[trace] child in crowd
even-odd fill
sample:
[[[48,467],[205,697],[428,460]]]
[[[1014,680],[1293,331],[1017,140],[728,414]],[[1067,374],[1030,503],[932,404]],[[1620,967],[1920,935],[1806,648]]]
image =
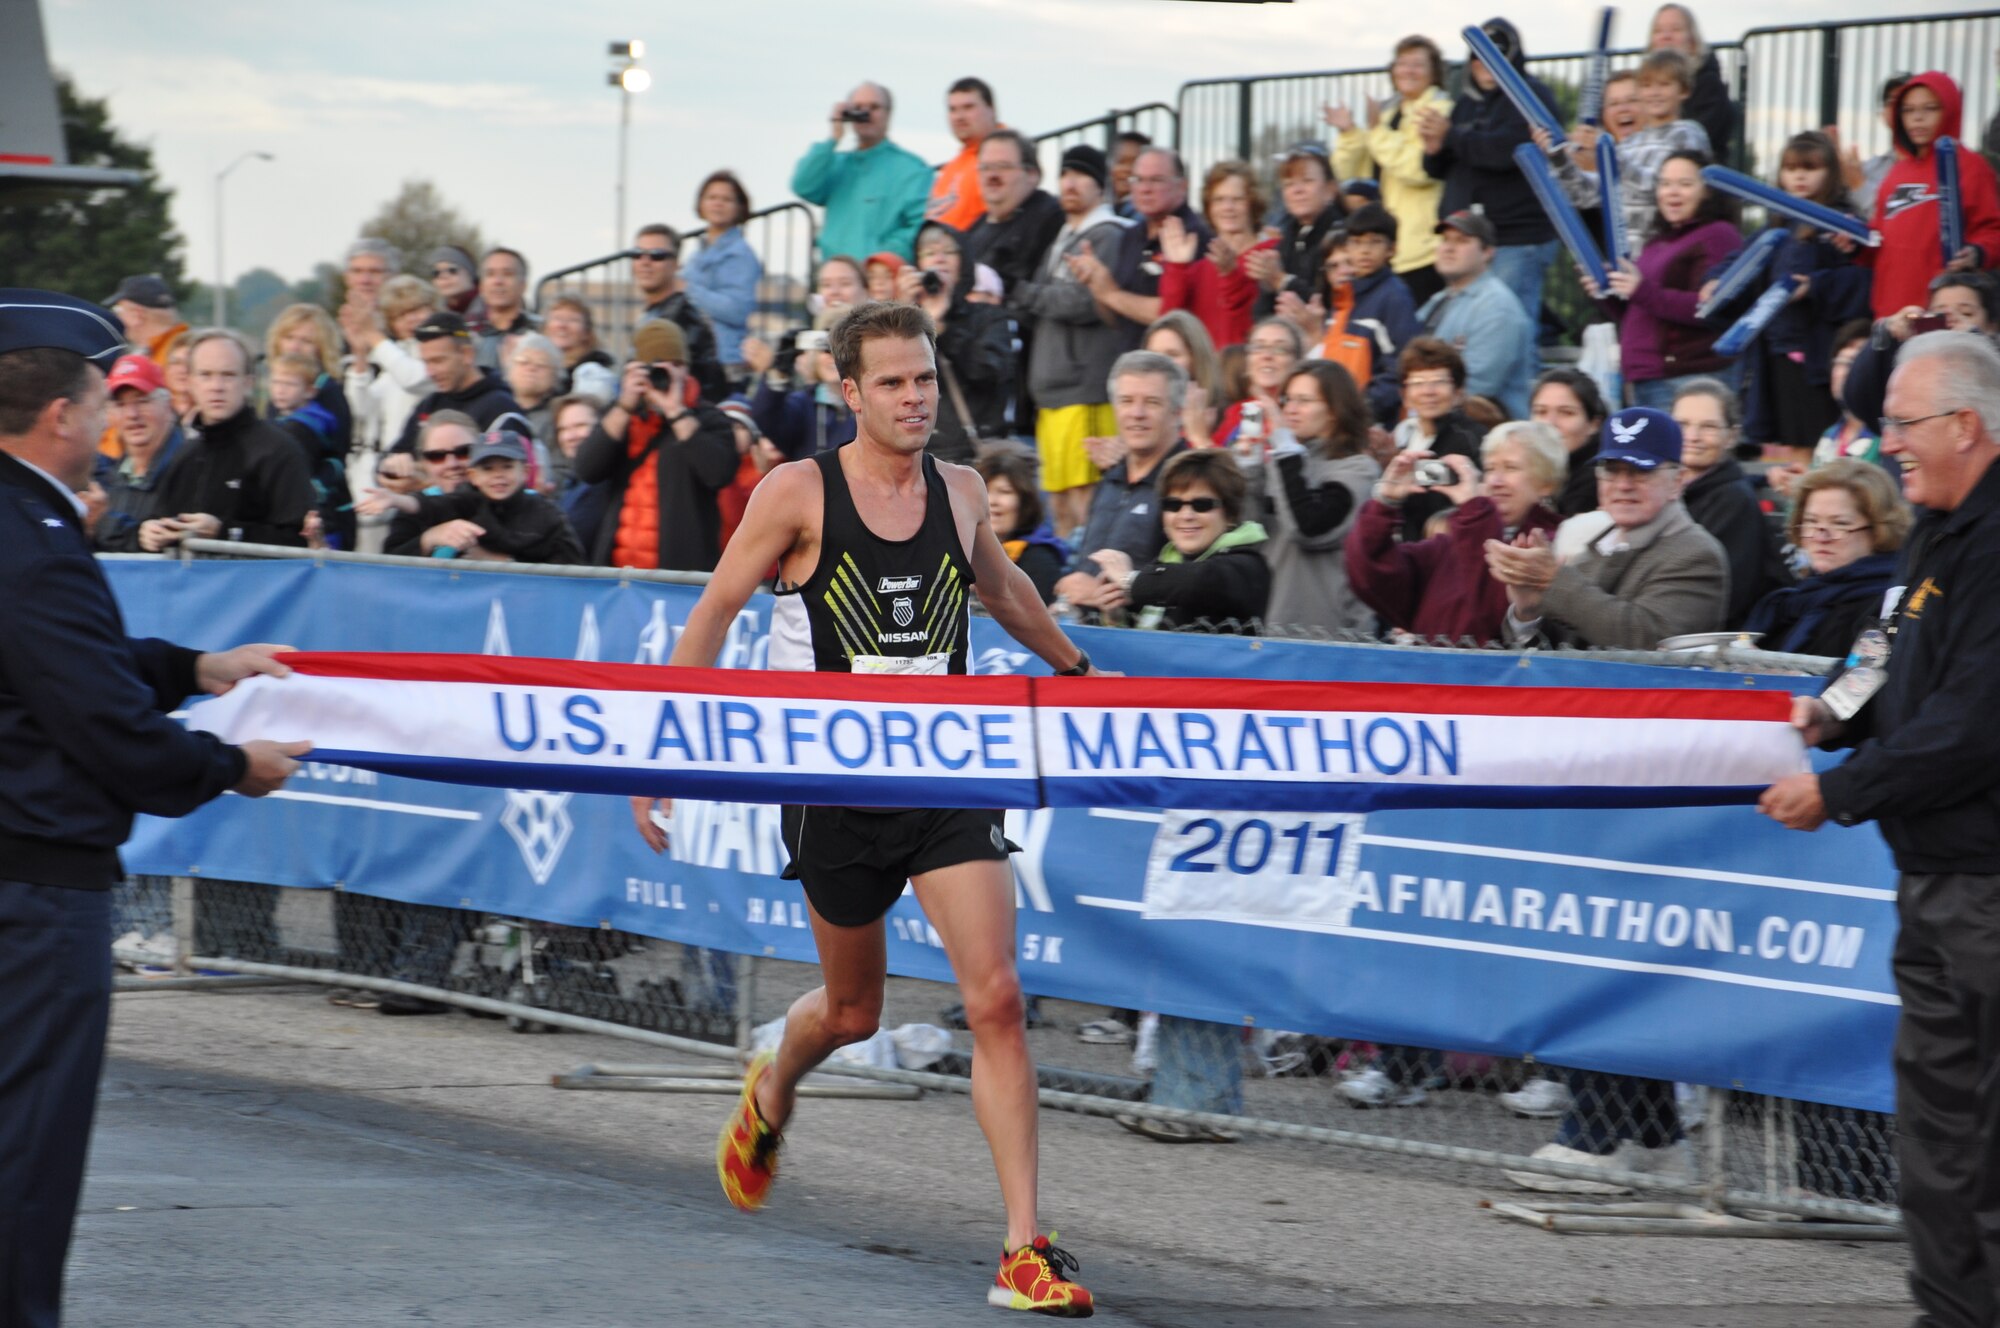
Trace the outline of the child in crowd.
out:
[[[1663,165],[1674,153],[1689,151],[1712,155],[1707,133],[1698,122],[1682,117],[1682,108],[1693,91],[1694,65],[1684,53],[1669,48],[1649,52],[1637,70],[1636,79],[1640,127],[1616,139],[1621,175],[1620,203],[1624,210],[1627,231],[1636,245],[1654,216],[1656,180]],[[1558,159],[1556,168],[1568,194],[1580,209],[1606,205],[1596,173],[1595,138],[1589,151],[1575,145]],[[1537,127],[1532,134],[1545,153],[1555,146],[1547,132]]]
[[[1814,226],[1780,221],[1786,235],[1763,279],[1710,320],[1717,328],[1726,328],[1772,284],[1788,281],[1794,289],[1790,301],[1745,353],[1743,363],[1749,375],[1744,437],[1751,442],[1777,444],[1790,462],[1805,460],[1825,432],[1837,422],[1841,411],[1829,387],[1835,330],[1867,312],[1871,272]],[[1786,194],[1847,212],[1848,194],[1840,172],[1836,145],[1823,132],[1809,131],[1793,136],[1781,156],[1777,184]],[[1712,293],[1712,282],[1701,290],[1703,301]]]
[[[1401,396],[1395,373],[1396,358],[1402,346],[1422,331],[1411,293],[1392,269],[1399,231],[1398,219],[1377,203],[1358,208],[1329,239],[1318,299],[1328,316],[1317,346],[1308,356],[1340,362],[1363,388],[1372,417],[1384,427],[1393,427],[1401,413]],[[1281,295],[1280,308],[1291,307]]]
[[[901,273],[908,264],[900,255],[884,251],[869,256],[864,266],[867,297],[874,301],[895,301],[897,297],[897,282]]]
[[[415,495],[373,489],[359,507],[365,516],[393,508],[414,516],[426,528],[454,520],[468,520],[482,529],[477,544],[463,556],[501,561],[576,565],[587,561],[580,541],[558,504],[527,487],[527,445],[520,434],[507,430],[486,435],[473,446],[467,485],[451,493]]]
[[[1874,268],[1872,307],[1876,318],[1885,318],[1928,299],[1930,279],[1947,266],[1942,252],[1935,145],[1940,137],[1960,138],[1962,103],[1958,85],[1945,73],[1933,71],[1912,76],[1896,93],[1894,140],[1898,157],[1880,186],[1870,224],[1881,236],[1880,246],[1860,251],[1860,261]],[[1965,246],[1950,260],[1949,268],[1960,271],[1990,268],[2000,263],[2000,194],[1993,170],[1971,144],[1963,144],[1957,154]]]
[[[1825,431],[1814,448],[1811,464],[1815,468],[1837,459],[1847,459],[1882,464],[1880,441],[1871,422],[1863,421],[1844,408],[1844,395],[1848,373],[1857,356],[1870,339],[1873,327],[1865,317],[1843,325],[1836,334],[1830,368],[1830,391],[1833,398],[1842,404],[1840,419]]]
[[[356,523],[341,449],[336,441],[339,421],[317,395],[322,375],[319,365],[307,356],[285,351],[270,360],[266,379],[267,417],[298,442],[305,457],[314,491],[312,534],[315,548],[354,549]]]

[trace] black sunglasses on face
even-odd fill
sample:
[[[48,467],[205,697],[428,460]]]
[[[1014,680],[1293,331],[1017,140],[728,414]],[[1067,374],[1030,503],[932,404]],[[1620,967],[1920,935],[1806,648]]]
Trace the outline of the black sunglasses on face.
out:
[[[658,262],[673,261],[677,259],[677,250],[669,248],[650,248],[635,250],[636,257]]]
[[[427,450],[421,453],[424,460],[434,463],[441,463],[449,459],[455,459],[464,460],[469,459],[472,449],[471,444],[467,444],[448,449],[438,450]]]
[[[1187,507],[1199,514],[1206,514],[1216,510],[1221,506],[1219,498],[1210,495],[1191,498],[1170,497],[1162,499],[1161,506],[1162,512],[1169,515],[1177,513]]]

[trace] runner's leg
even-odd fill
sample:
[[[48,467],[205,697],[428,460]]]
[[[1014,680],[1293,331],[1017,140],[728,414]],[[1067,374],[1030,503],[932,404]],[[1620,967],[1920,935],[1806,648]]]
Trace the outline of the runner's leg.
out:
[[[976,1114],[992,1152],[1007,1217],[1007,1250],[1032,1242],[1037,1234],[1037,1080],[1025,1037],[1022,997],[1015,961],[1015,900],[1011,870],[1005,861],[969,861],[912,877],[919,903],[941,939],[959,985],[974,1043],[972,1094]]]
[[[870,1038],[879,1027],[886,973],[885,923],[880,919],[860,927],[839,927],[823,919],[807,902],[824,984],[800,997],[789,1010],[773,1072],[758,1085],[757,1108],[768,1125],[781,1129],[793,1110],[798,1082],[838,1048]]]

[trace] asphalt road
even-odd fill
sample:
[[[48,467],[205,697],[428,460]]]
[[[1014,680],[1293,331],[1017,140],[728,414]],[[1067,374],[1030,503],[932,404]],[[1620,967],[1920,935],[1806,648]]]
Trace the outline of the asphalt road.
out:
[[[659,1059],[645,1047],[571,1035],[526,1038],[460,1015],[399,1021],[328,1006],[315,989],[121,995],[69,1285],[69,1325],[443,1325],[668,1323],[870,1325],[995,1323],[982,1298],[1000,1238],[996,1190],[968,1101],[957,1095],[906,1102],[810,1101],[795,1124],[772,1208],[747,1218],[723,1204],[711,1164],[725,1097],[555,1092],[547,1077],[585,1062]],[[1493,1218],[1477,1202],[1508,1191],[1492,1174],[1272,1141],[1177,1149],[1135,1138],[1100,1120],[1044,1112],[1044,1222],[1061,1228],[1110,1324],[1275,1328],[1299,1325],[1616,1328],[1872,1328],[1909,1322],[1899,1245],[1547,1235]]]

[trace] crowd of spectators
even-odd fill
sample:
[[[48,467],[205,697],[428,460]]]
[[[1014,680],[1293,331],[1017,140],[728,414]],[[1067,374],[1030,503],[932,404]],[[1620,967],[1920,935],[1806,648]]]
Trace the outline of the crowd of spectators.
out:
[[[1669,3],[1654,14],[1643,58],[1609,76],[1600,121],[1557,141],[1529,123],[1476,55],[1416,34],[1394,44],[1387,99],[1324,108],[1326,139],[1293,143],[1267,165],[1223,159],[1193,178],[1178,151],[1134,131],[1055,155],[1001,119],[993,87],[971,76],[949,84],[941,108],[959,151],[936,171],[892,139],[895,97],[874,80],[848,91],[792,174],[793,193],[823,209],[809,325],[774,334],[742,179],[718,168],[695,191],[696,229],[648,223],[630,237],[635,324],[607,340],[636,347],[624,365],[608,355],[586,292],[553,288],[530,309],[530,260],[515,248],[434,248],[417,277],[387,242],[364,236],[346,253],[340,309],[293,305],[271,325],[262,357],[232,339],[192,334],[157,277],[131,277],[110,299],[131,337],[92,504],[102,548],[164,550],[192,534],[341,548],[694,570],[712,567],[752,488],[773,466],[846,443],[855,429],[825,338],[844,310],[871,297],[921,305],[939,328],[940,401],[931,448],[942,461],[977,462],[1003,498],[1007,537],[1058,611],[1088,622],[1223,626],[1268,633],[1649,647],[1668,635],[1744,629],[1832,649],[1823,602],[1885,550],[1828,564],[1800,502],[1849,503],[1886,529],[1867,485],[1821,486],[1812,476],[1837,460],[1882,466],[1880,396],[1900,345],[1937,324],[1991,331],[1999,314],[2000,196],[1985,160],[1962,153],[1963,249],[1940,252],[1935,141],[1961,133],[1958,85],[1942,72],[1895,77],[1881,91],[1893,150],[1867,161],[1826,133],[1797,134],[1774,166],[1776,188],[1870,221],[1877,247],[1787,222],[1766,279],[1790,283],[1794,297],[1747,347],[1727,352],[1721,336],[1750,300],[1714,301],[1716,279],[1747,243],[1735,201],[1701,176],[1734,145],[1742,121],[1691,11]],[[1617,345],[1616,372],[1583,373],[1563,362],[1541,300],[1559,260],[1553,225],[1514,159],[1533,141],[1578,209],[1621,209],[1635,249],[1584,288]],[[1252,548],[1269,573],[1241,603],[1213,598],[1232,578],[1173,548],[1161,486],[1179,452],[1214,450],[1238,469],[1244,493],[1200,480],[1230,517],[1231,568]],[[1514,24],[1495,18],[1482,31],[1552,111]],[[495,475],[519,452],[520,495],[494,497],[468,458],[490,446]],[[1141,603],[1134,590],[1200,583],[1212,612],[1190,616],[1188,595]],[[1622,179],[1607,192],[1597,178],[1599,138],[1613,143]],[[522,538],[519,510],[563,524],[563,538]]]

